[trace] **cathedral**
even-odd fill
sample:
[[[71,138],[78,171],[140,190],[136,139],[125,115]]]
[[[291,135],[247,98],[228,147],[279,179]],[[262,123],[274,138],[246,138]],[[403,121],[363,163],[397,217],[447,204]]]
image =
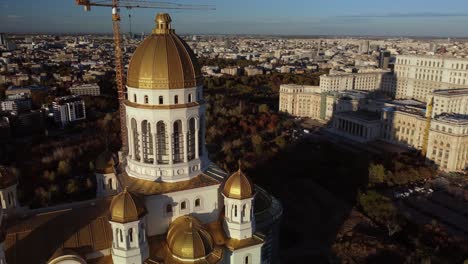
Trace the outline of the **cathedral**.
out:
[[[6,168],[0,168],[0,198],[2,204],[0,256],[0,264],[109,264],[127,264],[226,263],[245,264],[278,263],[279,224],[283,209],[279,201],[251,181],[241,168],[229,175],[210,161],[205,146],[205,103],[203,93],[203,78],[193,51],[175,32],[171,25],[171,16],[161,13],[156,16],[156,25],[152,32],[139,46],[134,53],[128,68],[125,106],[128,141],[128,152],[119,158],[109,151],[103,153],[95,160],[96,190],[96,199],[34,210],[21,207],[17,200],[16,188],[18,182]]]

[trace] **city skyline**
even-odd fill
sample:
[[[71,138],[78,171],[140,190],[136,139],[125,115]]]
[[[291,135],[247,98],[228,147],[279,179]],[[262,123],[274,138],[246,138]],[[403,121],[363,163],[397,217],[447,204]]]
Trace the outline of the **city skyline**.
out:
[[[188,11],[146,9],[122,10],[122,32],[129,32],[128,14],[132,15],[133,33],[149,32],[155,24],[148,22],[153,20],[155,13],[162,11],[169,11],[176,21],[174,25],[180,34],[255,34],[278,35],[344,35],[409,36],[468,37],[468,28],[464,27],[468,22],[468,8],[468,2],[459,0],[449,0],[450,4],[439,6],[435,0],[426,1],[418,0],[409,2],[400,0],[395,1],[390,5],[367,0],[356,2],[338,0],[333,3],[322,1],[270,1],[260,0],[253,2],[243,1],[207,0],[202,2],[188,1],[175,1],[184,4],[206,4],[216,6],[216,10],[192,10]],[[92,8],[91,12],[84,12],[82,7],[76,5],[74,1],[45,0],[40,2],[28,0],[11,1],[3,0],[0,4],[1,9],[0,20],[0,31],[15,33],[110,33],[112,28],[109,8]]]

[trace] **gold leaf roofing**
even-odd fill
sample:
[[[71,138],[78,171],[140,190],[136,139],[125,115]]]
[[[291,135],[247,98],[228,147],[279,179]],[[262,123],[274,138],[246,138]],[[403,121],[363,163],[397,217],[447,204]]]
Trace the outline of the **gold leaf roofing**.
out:
[[[172,89],[189,88],[197,86],[202,83],[202,77],[199,65],[193,52],[187,44],[175,33],[170,24],[172,20],[168,14],[163,13],[156,16],[156,26],[151,35],[146,38],[139,46],[134,53],[129,65],[127,79],[127,85],[134,88],[151,89]]]

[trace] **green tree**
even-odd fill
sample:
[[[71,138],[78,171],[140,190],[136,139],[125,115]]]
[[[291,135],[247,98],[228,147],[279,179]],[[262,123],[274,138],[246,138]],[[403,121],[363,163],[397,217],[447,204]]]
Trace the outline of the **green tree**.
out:
[[[62,176],[64,176],[69,174],[71,170],[71,166],[68,160],[61,160],[58,165],[57,170],[58,174]]]
[[[275,138],[275,143],[278,147],[282,149],[286,147],[286,140],[283,138],[285,137],[279,136]]]
[[[385,169],[382,164],[377,164],[371,163],[368,168],[369,184],[369,186],[373,186],[376,185],[381,184],[384,182],[385,178]]]
[[[265,104],[261,104],[258,108],[258,111],[261,113],[268,113],[269,111],[269,106]]]
[[[79,191],[79,187],[77,181],[73,179],[69,180],[66,186],[66,190],[67,194],[75,194]]]

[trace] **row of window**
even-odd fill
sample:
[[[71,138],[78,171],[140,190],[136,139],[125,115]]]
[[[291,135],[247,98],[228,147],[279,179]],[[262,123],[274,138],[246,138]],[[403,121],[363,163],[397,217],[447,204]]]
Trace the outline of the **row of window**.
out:
[[[180,211],[183,211],[189,209],[188,206],[188,200],[183,200],[185,201],[180,202]],[[194,206],[195,210],[200,209],[202,206],[202,202],[201,198],[197,198],[194,202]],[[175,208],[174,209],[173,204],[167,204],[165,210],[166,214],[171,214]]]
[[[189,103],[193,102],[193,96],[190,92],[187,97],[187,102]],[[158,99],[158,104],[160,105],[164,104],[164,98],[163,96],[159,96]],[[145,104],[149,104],[149,99],[148,95],[144,95],[143,102]],[[173,104],[179,104],[179,96],[177,95],[174,96]],[[138,99],[136,94],[134,94],[133,97],[133,101],[134,103],[138,103]],[[201,96],[199,92],[198,95],[198,100],[201,100]]]

